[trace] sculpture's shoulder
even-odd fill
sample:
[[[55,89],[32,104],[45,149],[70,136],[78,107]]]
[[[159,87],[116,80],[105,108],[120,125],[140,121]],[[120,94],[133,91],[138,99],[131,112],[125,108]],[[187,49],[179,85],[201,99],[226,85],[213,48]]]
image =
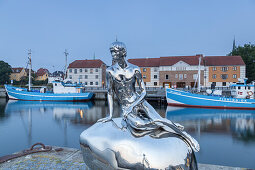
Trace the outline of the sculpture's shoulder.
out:
[[[108,74],[112,75],[115,69],[114,70],[114,66],[111,66],[106,69],[106,74]]]
[[[129,70],[132,70],[132,72],[135,72],[133,73],[138,72],[140,73],[141,72],[139,67],[133,64],[129,63],[128,64]]]

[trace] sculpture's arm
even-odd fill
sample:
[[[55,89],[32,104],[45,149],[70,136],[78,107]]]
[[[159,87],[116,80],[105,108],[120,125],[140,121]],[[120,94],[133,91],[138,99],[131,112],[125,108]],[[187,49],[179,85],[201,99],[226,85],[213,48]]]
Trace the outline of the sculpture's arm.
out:
[[[98,120],[98,122],[106,122],[111,120],[112,119],[113,111],[113,87],[112,89],[113,84],[112,80],[112,76],[110,72],[106,72],[106,76],[107,92],[107,97],[109,109],[109,116],[106,117]]]
[[[142,75],[139,69],[138,68],[135,72],[135,75],[134,75],[138,84],[138,86],[141,91],[141,93],[139,94],[136,92],[138,95],[139,96],[137,100],[132,103],[125,111],[124,116],[125,117],[131,112],[136,105],[140,104],[145,97],[146,95],[146,91],[144,81],[143,83]]]

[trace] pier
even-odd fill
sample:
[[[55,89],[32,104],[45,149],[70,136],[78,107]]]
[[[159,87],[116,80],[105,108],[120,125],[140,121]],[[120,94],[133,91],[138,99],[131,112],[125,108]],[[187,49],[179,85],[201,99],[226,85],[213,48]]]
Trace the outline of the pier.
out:
[[[86,165],[83,160],[82,154],[80,150],[72,148],[61,148],[54,146],[56,147],[52,147],[52,150],[48,152],[35,153],[33,154],[24,156],[10,160],[6,162],[0,164],[0,169],[78,169],[89,170],[89,169]],[[249,170],[245,168],[235,167],[231,167],[218,165],[202,164],[198,163],[198,169],[201,170]]]

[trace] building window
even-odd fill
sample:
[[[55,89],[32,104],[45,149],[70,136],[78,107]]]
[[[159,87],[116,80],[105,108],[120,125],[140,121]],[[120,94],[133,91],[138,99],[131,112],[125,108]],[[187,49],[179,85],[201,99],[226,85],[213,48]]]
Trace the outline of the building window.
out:
[[[221,70],[224,72],[228,71],[228,67],[221,67]]]
[[[198,76],[197,74],[193,74],[193,80],[196,80]]]
[[[183,80],[183,74],[179,74],[179,80]]]
[[[157,75],[154,75],[154,79],[157,79]]]
[[[82,69],[80,69],[81,74],[82,73]]]
[[[85,72],[88,72],[87,68],[86,70],[85,68]]]
[[[69,79],[72,79],[72,76],[70,74]]]
[[[157,82],[154,82],[154,86],[157,86]]]
[[[178,78],[178,74],[175,74],[175,78]]]
[[[90,69],[90,73],[93,73],[93,69]]]
[[[237,67],[235,66],[233,66],[233,70],[236,71],[237,69]]]
[[[98,85],[98,82],[95,82],[96,85]]]
[[[88,75],[85,75],[85,79],[88,79]]]
[[[226,82],[222,82],[222,86],[226,86]]]
[[[95,72],[98,72],[98,69],[96,67]]]
[[[79,79],[82,79],[82,75],[79,75]]]
[[[143,68],[143,72],[146,72],[146,68]]]
[[[226,74],[222,74],[221,77],[223,80],[227,79],[228,77],[228,75]]]
[[[87,85],[87,82],[85,82],[85,85]]]
[[[216,74],[213,74],[212,77],[214,79],[216,79]]]
[[[155,72],[159,71],[158,70],[155,66],[154,71]]]
[[[98,79],[98,75],[95,75],[95,78]]]
[[[69,69],[69,73],[72,73],[72,69]]]
[[[165,78],[166,80],[170,78],[169,77],[168,75],[165,75]]]
[[[74,69],[74,73],[77,74],[77,69]]]
[[[236,79],[237,77],[237,75],[235,74],[233,74],[233,78]]]
[[[143,75],[143,79],[146,79],[146,75]]]
[[[93,82],[90,82],[90,85],[93,85]]]
[[[186,79],[187,78],[187,74],[184,74],[184,78]]]
[[[218,69],[215,67],[213,67],[212,70],[215,71]]]

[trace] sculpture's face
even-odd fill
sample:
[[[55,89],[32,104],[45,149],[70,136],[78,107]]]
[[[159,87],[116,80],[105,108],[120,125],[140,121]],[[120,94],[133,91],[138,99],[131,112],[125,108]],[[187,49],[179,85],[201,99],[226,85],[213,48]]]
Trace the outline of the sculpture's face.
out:
[[[111,48],[110,46],[110,51],[113,58],[113,60],[118,61],[122,60],[126,57],[127,51],[126,53],[126,48],[124,43],[116,41],[117,42],[112,43]]]

